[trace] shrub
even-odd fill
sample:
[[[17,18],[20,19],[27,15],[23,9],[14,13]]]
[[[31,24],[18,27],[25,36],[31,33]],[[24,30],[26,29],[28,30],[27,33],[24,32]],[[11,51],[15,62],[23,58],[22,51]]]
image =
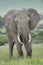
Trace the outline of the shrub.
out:
[[[40,31],[32,32],[32,42],[35,43],[43,43],[43,30]]]
[[[7,43],[7,36],[5,35],[0,35],[0,45],[5,45],[3,44]]]

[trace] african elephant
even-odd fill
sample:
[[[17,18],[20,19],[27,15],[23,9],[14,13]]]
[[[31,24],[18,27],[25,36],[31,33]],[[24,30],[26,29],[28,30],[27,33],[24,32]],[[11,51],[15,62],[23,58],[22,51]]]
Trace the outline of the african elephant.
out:
[[[16,44],[18,55],[19,57],[23,56],[22,48],[22,44],[24,44],[27,54],[27,57],[30,57],[31,59],[32,55],[32,49],[31,36],[31,30],[33,30],[36,26],[40,19],[39,15],[35,9],[29,8],[31,9],[21,10],[16,10],[14,9],[9,11],[4,17],[4,21],[5,25],[8,38],[9,46],[9,53],[10,59],[13,55],[13,49],[15,42]]]

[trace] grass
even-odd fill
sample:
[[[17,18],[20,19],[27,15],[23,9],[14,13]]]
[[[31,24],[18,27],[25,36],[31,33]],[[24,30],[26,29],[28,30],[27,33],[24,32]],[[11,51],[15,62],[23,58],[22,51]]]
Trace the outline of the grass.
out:
[[[14,48],[14,51],[13,55],[14,53],[13,59],[9,60],[8,55],[8,50],[9,52],[8,45],[2,46],[0,46],[0,65],[43,65],[43,44],[41,43],[39,44],[33,44],[32,47],[33,53],[32,51],[33,58],[32,59],[26,58],[26,52],[24,46],[23,47],[24,56],[22,58],[18,58],[17,55],[16,45]]]

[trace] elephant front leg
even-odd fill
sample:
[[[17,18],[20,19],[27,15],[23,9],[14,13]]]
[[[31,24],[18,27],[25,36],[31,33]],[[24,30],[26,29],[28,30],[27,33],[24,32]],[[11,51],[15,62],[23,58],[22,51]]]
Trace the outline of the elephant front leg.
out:
[[[13,58],[13,48],[14,44],[10,45],[9,43],[9,57],[12,58]]]
[[[12,58],[13,56],[13,51],[14,43],[12,43],[12,38],[10,37],[8,37],[9,45],[9,58]]]
[[[23,56],[22,47],[22,43],[21,45],[18,41],[16,44],[18,55],[19,57]]]
[[[27,54],[27,57],[32,58],[32,46],[31,42],[29,43],[24,43]]]

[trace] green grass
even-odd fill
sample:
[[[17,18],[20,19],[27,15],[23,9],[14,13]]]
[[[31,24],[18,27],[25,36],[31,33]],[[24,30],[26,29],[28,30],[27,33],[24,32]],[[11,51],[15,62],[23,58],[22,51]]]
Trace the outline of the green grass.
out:
[[[2,46],[0,46],[0,65],[43,65],[43,44],[41,43],[39,44],[33,44],[32,47],[32,51],[33,49],[32,53],[33,57],[32,59],[26,58],[26,52],[24,46],[23,47],[24,56],[22,58],[18,58],[17,55],[16,45],[14,48],[14,52],[13,55],[14,53],[13,59],[9,60],[8,53],[9,52],[8,45]]]

